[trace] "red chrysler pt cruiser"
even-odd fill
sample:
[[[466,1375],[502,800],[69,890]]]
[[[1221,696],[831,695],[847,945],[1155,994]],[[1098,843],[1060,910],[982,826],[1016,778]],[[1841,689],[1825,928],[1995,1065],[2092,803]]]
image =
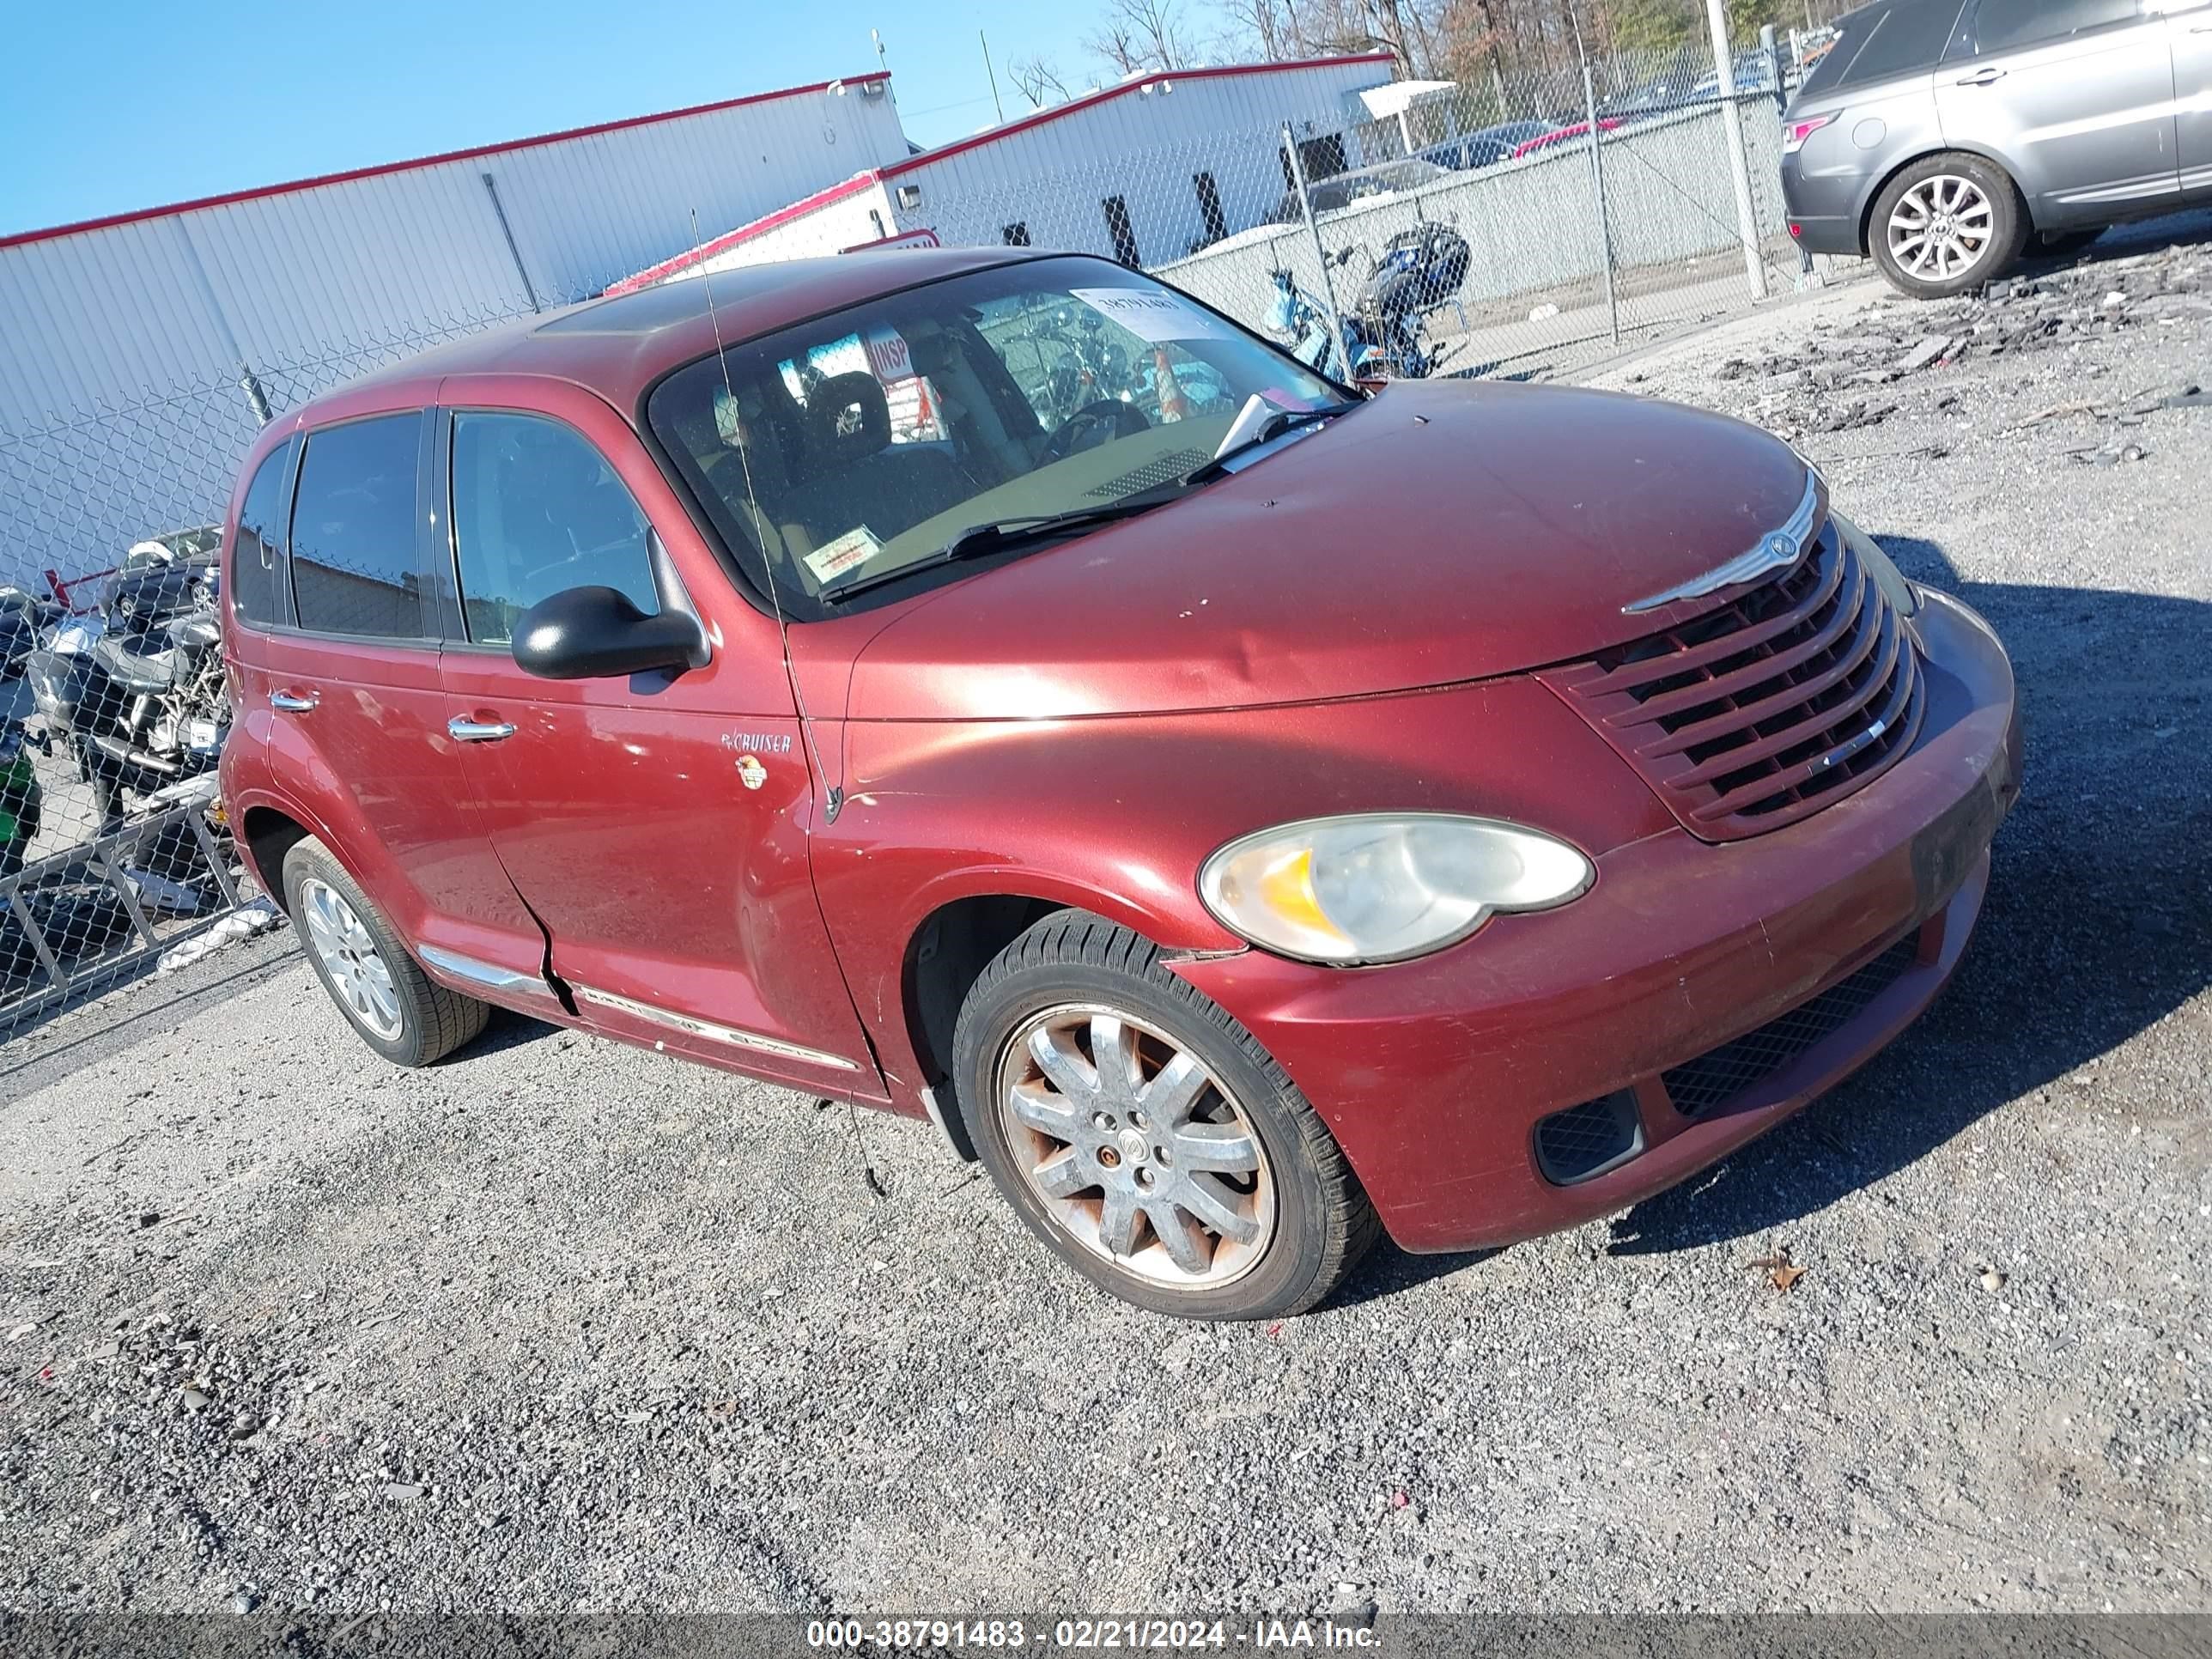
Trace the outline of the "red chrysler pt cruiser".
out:
[[[1984,893],[1992,835],[2019,788],[2013,678],[1999,641],[1966,607],[1905,581],[1788,446],[1717,416],[1594,392],[1468,382],[1401,384],[1363,398],[1200,304],[1109,262],[1008,249],[794,262],[652,288],[438,349],[320,398],[266,429],[244,466],[224,544],[235,731],[222,763],[233,818],[345,1018],[387,1060],[427,1064],[471,1038],[493,1004],[836,1097],[931,1118],[1068,1265],[1134,1304],[1200,1318],[1281,1316],[1324,1297],[1380,1230],[1416,1252],[1502,1243],[1620,1209],[1722,1157],[1862,1064],[1929,1002],[1959,962]]]

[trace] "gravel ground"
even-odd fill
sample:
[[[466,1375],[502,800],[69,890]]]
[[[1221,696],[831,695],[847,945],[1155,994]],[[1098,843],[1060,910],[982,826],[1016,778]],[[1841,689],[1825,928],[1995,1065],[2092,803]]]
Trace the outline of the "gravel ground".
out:
[[[1790,305],[1613,368],[1606,383],[1730,410],[1797,434],[1849,509],[1921,578],[1959,592],[1995,620],[2015,653],[2027,708],[2028,793],[2004,830],[1983,931],[1952,991],[1847,1087],[1690,1186],[1610,1221],[1480,1258],[1374,1257],[1332,1306],[1279,1327],[1189,1328],[1135,1314],[1060,1271],[930,1132],[512,1018],[455,1062],[416,1074],[382,1067],[353,1040],[283,936],[137,986],[0,1049],[0,1606],[222,1612],[805,1607],[1576,1609],[2212,1609],[2204,1249],[2212,1217],[2212,902],[2207,536],[2212,409],[2154,403],[2212,374],[2207,228],[2179,249],[2059,270],[2021,299],[1912,307],[1864,283]],[[1883,379],[1927,335],[1958,337],[1950,361]],[[1783,1254],[1805,1271],[1784,1291],[1756,1261]],[[1853,402],[1878,422],[1821,430]]]

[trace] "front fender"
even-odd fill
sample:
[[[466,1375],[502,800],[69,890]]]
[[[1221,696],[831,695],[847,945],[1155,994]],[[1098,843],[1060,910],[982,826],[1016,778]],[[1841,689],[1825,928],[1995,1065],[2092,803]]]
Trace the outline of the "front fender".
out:
[[[844,730],[848,789],[842,811],[813,839],[813,871],[826,921],[857,1006],[889,1077],[924,1082],[905,1016],[904,974],[910,943],[931,914],[956,899],[1006,895],[1090,908],[1173,952],[1214,953],[1246,948],[1203,908],[1194,884],[1203,860],[1227,841],[1276,823],[1334,813],[1395,809],[1476,813],[1532,824],[1597,854],[1672,825],[1662,806],[1585,724],[1531,680],[1514,679],[1325,703],[1170,714],[1049,720],[848,722]]]

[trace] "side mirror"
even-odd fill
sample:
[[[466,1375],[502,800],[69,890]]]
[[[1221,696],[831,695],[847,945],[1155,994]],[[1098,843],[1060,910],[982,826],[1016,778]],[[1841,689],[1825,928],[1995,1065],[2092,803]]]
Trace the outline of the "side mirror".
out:
[[[672,609],[648,617],[621,591],[603,585],[570,588],[545,598],[524,613],[514,629],[511,652],[517,665],[529,674],[553,680],[616,678],[658,670],[674,672],[702,665],[707,659],[707,641],[697,620]]]

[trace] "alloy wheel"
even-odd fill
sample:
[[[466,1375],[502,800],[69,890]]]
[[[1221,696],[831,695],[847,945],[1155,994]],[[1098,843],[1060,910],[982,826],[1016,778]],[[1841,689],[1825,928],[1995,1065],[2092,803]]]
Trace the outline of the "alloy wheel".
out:
[[[1176,1289],[1213,1288],[1241,1277],[1264,1257],[1276,1227],[1276,1188],[1264,1147],[1244,1109],[1198,1058],[1163,1031],[1110,1008],[1065,1004],[1034,1015],[1014,1031],[1003,1050],[996,1078],[999,1118],[1015,1164],[1054,1221],[1085,1249],[1144,1280]]]
[[[301,883],[298,904],[310,945],[339,997],[364,1027],[383,1041],[398,1038],[402,1026],[398,994],[391,973],[361,919],[342,894],[320,880],[311,877]]]
[[[1888,251],[1899,268],[1912,277],[1929,282],[1946,282],[1965,274],[1984,258],[1993,243],[1996,228],[1994,207],[1982,188],[1971,179],[1957,174],[1939,173],[1914,184],[1897,200],[1885,228]]]

